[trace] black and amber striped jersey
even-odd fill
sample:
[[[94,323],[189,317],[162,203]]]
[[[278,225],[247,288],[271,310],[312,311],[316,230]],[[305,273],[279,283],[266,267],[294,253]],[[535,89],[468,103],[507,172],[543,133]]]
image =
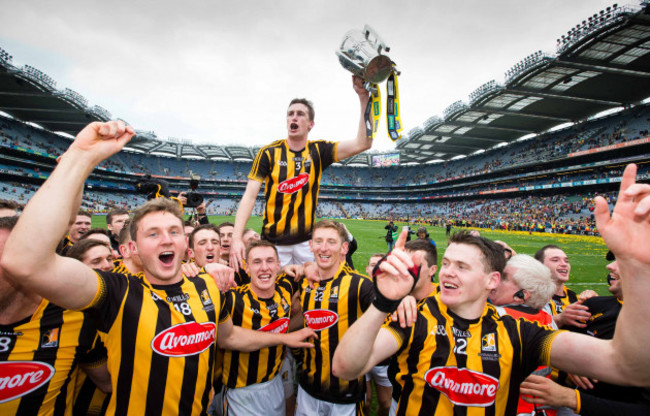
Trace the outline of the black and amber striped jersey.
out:
[[[110,399],[110,394],[107,394],[100,390],[95,384],[84,372],[80,367],[75,370],[75,395],[72,416],[101,416],[105,415]]]
[[[62,256],[66,256],[67,251],[75,244],[70,240],[69,235],[66,235],[58,244],[56,248],[56,253]]]
[[[287,245],[307,241],[311,235],[319,191],[319,183],[323,170],[336,161],[337,143],[325,141],[308,141],[303,151],[291,151],[286,139],[276,141],[260,149],[254,161],[248,178],[265,184],[265,208],[263,218],[262,238],[275,243]]]
[[[110,396],[99,389],[92,380],[91,378],[86,375],[84,369],[89,368],[95,368],[106,365],[107,357],[106,348],[97,334],[93,348],[80,360],[79,365],[75,371],[74,380],[73,416],[104,416],[109,402]]]
[[[111,272],[115,273],[124,274],[128,274],[126,275],[132,274],[128,269],[121,259],[119,260],[114,260],[114,266]]]
[[[251,279],[245,269],[245,259],[244,261],[244,267],[240,268],[235,272],[235,277],[234,275],[236,285],[238,286],[242,286],[250,283]]]
[[[111,375],[112,394],[107,413],[123,415],[132,414],[172,414],[201,415],[207,407],[212,382],[218,324],[229,319],[219,291],[212,278],[200,276],[192,279],[185,278],[176,284],[164,285],[151,285],[145,277],[102,272],[98,272],[98,292],[88,308],[95,314],[99,332],[108,352],[108,369]]]
[[[291,307],[291,299],[297,288],[293,281],[285,275],[280,275],[276,280],[275,292],[273,297],[264,299],[257,296],[249,284],[238,287],[225,294],[225,303],[234,325],[253,330],[278,333],[288,333]],[[236,351],[224,350],[222,382],[227,388],[237,388],[268,381],[274,378],[280,370],[284,352],[284,345],[279,345],[248,353]]]
[[[554,315],[562,313],[563,309],[567,306],[573,303],[577,302],[578,298],[577,294],[573,291],[565,286],[564,285],[563,295],[558,295],[554,294],[551,299],[551,309]]]
[[[371,304],[374,295],[372,281],[349,267],[346,263],[342,263],[334,277],[326,281],[321,281],[318,286],[311,288],[305,279],[302,284],[301,303],[305,325],[317,332],[318,337],[314,342],[314,348],[302,349],[302,362],[300,372],[300,386],[311,395],[318,399],[335,403],[357,403],[363,399],[365,380],[363,376],[355,380],[346,380],[335,377],[332,373],[331,365],[334,353],[339,341],[347,330]]]
[[[474,320],[466,320],[454,314],[440,301],[440,294],[429,297],[420,305],[416,321],[411,328],[401,328],[399,323],[389,323],[383,326],[392,333],[399,345],[399,350],[389,366],[389,377],[397,388],[397,415],[434,415],[467,414],[478,415],[516,415],[520,384],[524,378],[539,366],[548,364],[552,340],[557,333],[539,324],[522,319],[516,320],[510,316],[500,317],[493,306],[487,304],[481,317]]]
[[[11,325],[0,325],[0,415],[71,415],[74,396],[73,381],[74,371],[81,357],[91,349],[96,335],[96,328],[92,319],[85,313],[63,309],[43,299],[33,315]]]

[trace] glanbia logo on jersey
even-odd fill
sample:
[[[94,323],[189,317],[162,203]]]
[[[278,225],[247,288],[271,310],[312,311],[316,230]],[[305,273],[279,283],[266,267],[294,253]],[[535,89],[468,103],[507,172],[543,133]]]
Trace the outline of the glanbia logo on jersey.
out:
[[[307,326],[315,331],[320,331],[328,328],[336,324],[338,320],[338,314],[332,311],[323,309],[316,309],[304,313],[305,323],[306,321]]]
[[[55,373],[55,369],[50,365],[45,363],[34,361],[24,362],[26,361],[7,361],[5,362],[0,362],[0,404],[12,400],[13,400],[28,394],[46,384],[52,378]]]
[[[302,188],[309,180],[309,174],[305,173],[301,173],[301,174],[297,176],[282,182],[278,186],[278,192],[287,194],[291,194],[296,192]]]
[[[286,333],[288,329],[289,323],[289,318],[284,317],[270,323],[259,329],[259,331],[275,333]]]
[[[499,383],[497,379],[489,375],[467,369],[460,369],[456,367],[435,367],[426,372],[424,377],[426,382],[432,387],[438,390],[442,393],[453,403],[457,405],[483,407],[491,406],[494,403]]]
[[[172,357],[188,356],[198,354],[204,351],[212,345],[216,339],[216,324],[212,322],[196,323],[198,322],[188,322],[173,326],[156,335],[152,342],[152,349],[159,354]]]

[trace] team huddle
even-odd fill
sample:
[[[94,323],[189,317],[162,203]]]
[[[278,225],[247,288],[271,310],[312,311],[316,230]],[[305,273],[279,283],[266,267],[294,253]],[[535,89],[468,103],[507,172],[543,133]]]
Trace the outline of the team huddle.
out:
[[[131,213],[116,210],[107,218],[109,233],[92,232],[79,209],[84,183],[97,164],[121,150],[135,132],[122,122],[92,123],[80,132],[51,175],[18,216],[11,212],[0,218],[0,321],[0,413],[4,414],[361,415],[368,413],[367,378],[377,384],[378,414],[413,415],[477,414],[482,415],[554,414],[568,408],[579,414],[606,408],[567,384],[588,388],[596,380],[616,386],[650,386],[650,358],[644,350],[650,343],[650,284],[650,186],[635,183],[636,166],[630,165],[623,175],[618,203],[611,215],[604,199],[597,198],[594,214],[601,234],[616,261],[608,266],[613,302],[584,292],[580,298],[566,287],[571,265],[559,246],[542,247],[534,257],[514,253],[508,246],[465,231],[452,234],[437,271],[438,252],[428,239],[407,240],[404,230],[389,253],[372,255],[365,274],[358,273],[345,259],[352,238],[341,222],[314,219],[320,173],[329,165],[370,148],[363,117],[369,97],[358,77],[352,81],[362,107],[357,138],[339,143],[306,141],[315,115],[307,100],[293,100],[287,113],[288,138],[259,150],[234,224],[185,224],[181,203],[167,198],[154,198]],[[244,229],[263,182],[266,205],[261,237]],[[647,414],[643,388],[620,387],[630,397],[624,414]]]

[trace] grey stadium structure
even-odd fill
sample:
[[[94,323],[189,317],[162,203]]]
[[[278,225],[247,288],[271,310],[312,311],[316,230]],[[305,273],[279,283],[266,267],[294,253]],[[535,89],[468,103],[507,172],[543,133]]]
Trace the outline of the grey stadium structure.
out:
[[[493,80],[478,87],[466,99],[449,104],[441,116],[434,115],[404,135],[390,155],[369,151],[345,160],[328,169],[322,179],[320,216],[382,218],[392,217],[451,218],[477,221],[507,221],[482,215],[496,205],[531,204],[531,196],[552,207],[559,202],[570,207],[566,213],[568,223],[589,223],[588,214],[580,204],[583,196],[617,190],[618,174],[626,163],[638,163],[642,177],[647,177],[650,158],[650,2],[644,1],[634,6],[613,5],[603,10],[597,10],[557,39],[557,50],[552,54],[535,51],[505,71],[503,80]],[[21,195],[25,201],[53,168],[56,157],[82,127],[93,121],[106,121],[114,118],[108,110],[88,103],[82,95],[69,88],[60,89],[44,68],[13,66],[11,54],[0,47],[0,128],[0,171],[1,199]],[[190,176],[200,176],[202,194],[221,203],[212,205],[212,214],[231,214],[246,185],[246,176],[259,147],[194,144],[188,140],[158,138],[155,132],[138,131],[125,150],[97,169],[87,184],[90,207],[98,211],[138,203],[135,185],[146,173],[166,179],[173,192],[187,190]],[[377,167],[380,160],[400,160],[394,166]]]

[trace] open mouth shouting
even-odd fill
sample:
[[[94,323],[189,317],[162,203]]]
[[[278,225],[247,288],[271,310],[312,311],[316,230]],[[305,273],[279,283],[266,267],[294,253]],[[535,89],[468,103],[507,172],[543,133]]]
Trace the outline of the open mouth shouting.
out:
[[[173,251],[165,251],[158,256],[158,257],[162,264],[166,266],[170,266],[173,264],[174,258],[175,256]]]

